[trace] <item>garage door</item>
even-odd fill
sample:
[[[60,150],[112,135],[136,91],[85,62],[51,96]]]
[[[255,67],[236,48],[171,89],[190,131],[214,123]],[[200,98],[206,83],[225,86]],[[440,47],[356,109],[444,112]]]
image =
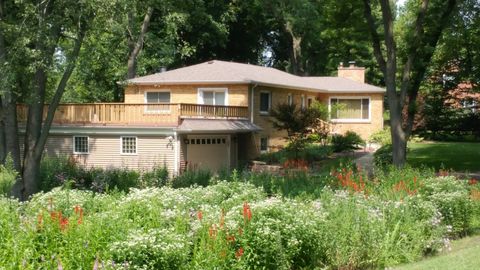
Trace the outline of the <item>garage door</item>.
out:
[[[217,171],[223,168],[227,168],[230,162],[229,153],[229,143],[228,136],[208,135],[191,135],[187,137],[188,141],[187,148],[187,160],[190,166],[194,166],[198,168],[205,168],[209,169],[213,171]]]

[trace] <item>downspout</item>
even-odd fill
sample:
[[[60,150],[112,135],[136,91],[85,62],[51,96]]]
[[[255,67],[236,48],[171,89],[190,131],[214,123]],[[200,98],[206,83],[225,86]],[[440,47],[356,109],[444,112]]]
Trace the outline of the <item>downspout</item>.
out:
[[[174,173],[173,171],[174,176],[178,175],[179,157],[179,143],[177,133],[177,131],[175,131],[174,134],[174,142],[175,140],[174,147]]]
[[[251,87],[251,98],[250,102],[251,100],[250,109],[250,119],[251,123],[254,123],[254,90],[258,85],[257,83],[255,84]]]

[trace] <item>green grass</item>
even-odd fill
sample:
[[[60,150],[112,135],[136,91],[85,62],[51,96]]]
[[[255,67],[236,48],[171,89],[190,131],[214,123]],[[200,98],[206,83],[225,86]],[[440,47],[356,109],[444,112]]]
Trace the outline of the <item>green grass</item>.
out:
[[[443,168],[461,172],[465,171],[474,172],[480,171],[480,143],[454,142],[426,142],[422,143],[409,143],[409,148],[410,150],[407,155],[408,163],[415,167],[425,166],[429,167],[433,167],[437,169]]]
[[[451,251],[443,253],[438,256],[428,258],[424,260],[415,263],[407,264],[397,268],[397,270],[411,270],[422,269],[439,270],[443,269],[448,270],[462,270],[479,269],[480,263],[480,236],[475,236],[473,237],[469,237],[458,240],[452,242],[452,247]]]

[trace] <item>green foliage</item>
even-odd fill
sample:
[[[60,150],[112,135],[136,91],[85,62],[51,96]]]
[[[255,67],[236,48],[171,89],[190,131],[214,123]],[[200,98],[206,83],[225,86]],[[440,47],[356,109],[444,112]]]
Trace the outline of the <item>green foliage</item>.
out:
[[[212,177],[213,176],[211,171],[207,169],[197,168],[193,168],[195,169],[189,169],[184,172],[181,174],[173,178],[171,182],[172,183],[172,187],[176,188],[189,187],[197,185],[200,186],[208,186]]]
[[[469,197],[469,190],[466,181],[461,181],[452,176],[442,177],[428,178],[423,181],[423,186],[421,189],[421,193],[426,196],[425,200],[432,202],[442,215],[442,223],[448,226],[448,231],[453,237],[464,236],[470,232],[471,220],[473,216],[473,207],[472,202]]]
[[[380,146],[384,146],[392,143],[391,136],[391,131],[389,127],[387,127],[374,133],[369,137],[368,142],[372,143],[376,143],[382,145]]]
[[[18,175],[13,166],[13,162],[11,157],[9,154],[7,157],[4,165],[0,164],[0,196],[3,195],[8,195],[16,180]]]
[[[331,141],[332,143],[333,151],[336,152],[350,151],[361,148],[360,147],[360,145],[364,145],[365,141],[356,133],[352,131],[347,131],[344,135],[340,134],[334,134]]]
[[[375,151],[374,156],[374,165],[378,168],[380,169],[385,168],[393,164],[393,148],[391,144],[386,144],[381,147]]]
[[[167,167],[165,164],[162,166],[156,166],[151,170],[144,172],[141,176],[141,186],[144,187],[160,187],[165,186],[168,184],[169,176],[169,172]]]
[[[307,161],[309,163],[322,160],[329,156],[332,152],[332,148],[329,146],[318,145],[318,144],[307,143],[304,148],[300,152],[296,152],[291,148],[287,148],[274,152],[270,152],[261,154],[258,158],[258,160],[267,162],[269,164],[282,164],[288,160],[293,159],[299,159]]]

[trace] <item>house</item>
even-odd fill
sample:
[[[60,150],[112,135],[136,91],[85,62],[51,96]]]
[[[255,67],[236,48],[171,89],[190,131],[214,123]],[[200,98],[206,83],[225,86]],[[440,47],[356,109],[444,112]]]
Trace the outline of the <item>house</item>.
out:
[[[343,104],[332,118],[333,131],[341,133],[350,130],[357,132],[364,138],[383,127],[383,107],[384,89],[364,83],[365,69],[355,66],[353,62],[347,67],[339,66],[338,77],[299,77],[273,68],[214,60],[203,63],[128,80],[125,85],[124,103],[63,104],[58,107],[45,151],[49,155],[66,155],[75,157],[82,165],[99,167],[120,166],[146,171],[153,166],[165,164],[173,175],[188,166],[206,167],[211,169],[230,168],[256,157],[262,152],[270,151],[276,147],[285,145],[285,133],[274,129],[270,121],[269,110],[276,104],[284,102],[295,103],[303,107],[309,106],[315,99],[328,105]],[[19,108],[19,117],[25,119],[25,108]]]

